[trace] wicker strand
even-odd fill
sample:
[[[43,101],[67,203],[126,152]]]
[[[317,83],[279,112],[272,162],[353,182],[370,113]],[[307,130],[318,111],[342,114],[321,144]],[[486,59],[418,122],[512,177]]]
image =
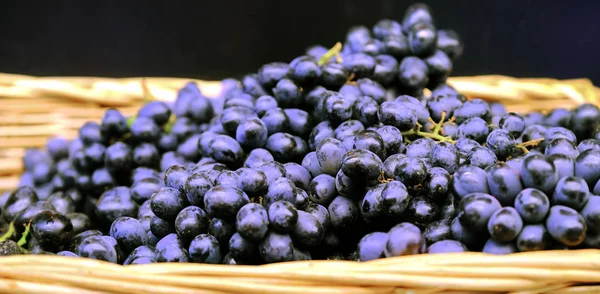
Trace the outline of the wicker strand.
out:
[[[95,291],[82,288],[65,285],[57,285],[53,283],[45,283],[38,281],[25,281],[6,278],[0,278],[0,293],[8,294],[21,293],[51,294],[61,293],[62,294],[98,294],[111,293],[106,291]]]

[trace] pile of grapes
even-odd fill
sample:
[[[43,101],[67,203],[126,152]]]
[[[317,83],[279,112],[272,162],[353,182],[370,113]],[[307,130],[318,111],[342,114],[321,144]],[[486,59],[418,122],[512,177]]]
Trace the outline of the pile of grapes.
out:
[[[276,62],[263,65],[255,74],[223,81],[223,94],[217,99],[207,99],[193,82],[186,85],[173,103],[150,101],[129,119],[115,109],[107,110],[100,123],[88,122],[79,129],[79,137],[71,141],[53,137],[45,150],[28,150],[24,158],[25,170],[19,188],[1,197],[0,206],[7,231],[0,239],[0,254],[52,254],[93,258],[121,264],[165,262],[192,262],[218,264],[256,264],[315,259],[346,259],[363,261],[410,254],[476,251],[498,254],[551,249],[600,248],[600,133],[600,109],[588,103],[573,109],[558,108],[548,113],[519,114],[506,111],[501,104],[466,98],[444,82],[464,50],[459,36],[451,30],[437,30],[428,6],[417,4],[410,7],[402,21],[381,20],[370,29],[363,26],[351,28],[343,41],[330,49],[315,45],[289,63]]]

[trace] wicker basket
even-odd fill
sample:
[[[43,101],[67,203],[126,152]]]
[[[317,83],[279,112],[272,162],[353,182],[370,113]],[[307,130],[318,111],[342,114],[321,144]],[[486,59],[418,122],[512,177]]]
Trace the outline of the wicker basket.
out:
[[[90,259],[49,256],[20,255],[0,258],[0,293],[304,293],[555,293],[600,293],[600,250],[574,250],[570,251],[546,251],[497,256],[480,253],[438,254],[397,257],[360,263],[347,261],[323,261],[293,262],[259,266],[238,266],[167,263],[145,265],[122,266]],[[157,100],[172,101],[176,96],[177,90],[190,80],[171,78],[131,78],[119,79],[84,77],[35,77],[0,73],[0,191],[15,189],[23,168],[21,158],[26,148],[43,146],[48,138],[57,135],[73,139],[77,134],[77,129],[86,121],[100,119],[105,109],[116,106],[126,115],[133,115],[143,102],[143,83]],[[520,79],[503,76],[452,77],[448,83],[467,96],[502,102],[511,111],[526,112],[535,110],[544,111],[558,107],[570,108],[585,102],[600,104],[600,88],[596,88],[589,80]],[[220,93],[220,84],[216,82],[196,81],[205,95],[214,97]]]

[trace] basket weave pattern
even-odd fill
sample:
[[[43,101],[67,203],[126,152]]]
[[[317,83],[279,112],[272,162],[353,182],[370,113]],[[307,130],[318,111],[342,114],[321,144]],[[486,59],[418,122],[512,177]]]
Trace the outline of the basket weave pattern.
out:
[[[139,266],[122,266],[90,259],[49,256],[20,255],[0,258],[0,293],[346,293],[582,293],[600,293],[600,250],[578,250],[574,251],[548,251],[512,254],[508,256],[494,256],[478,253],[423,255],[390,258],[361,263],[345,261],[323,261],[293,262],[260,266],[237,266],[163,263]],[[162,101],[174,101],[177,90],[191,79],[163,78],[131,78],[119,79],[84,77],[35,77],[0,73],[0,192],[16,188],[23,167],[21,158],[26,148],[43,147],[48,138],[54,136],[73,138],[77,136],[77,129],[88,120],[99,121],[107,108],[116,107],[126,115],[134,115],[143,101],[142,80],[153,96]],[[503,76],[453,77],[447,82],[469,98],[480,98],[504,103],[509,111],[544,111],[559,107],[571,108],[585,102],[599,104],[600,90],[588,80],[519,79]],[[195,80],[204,94],[210,97],[219,96],[220,83]]]

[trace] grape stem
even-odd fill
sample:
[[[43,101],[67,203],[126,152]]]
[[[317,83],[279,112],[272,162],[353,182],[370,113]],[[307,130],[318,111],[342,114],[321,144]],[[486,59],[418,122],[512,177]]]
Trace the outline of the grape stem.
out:
[[[15,231],[14,224],[15,223],[11,222],[9,223],[9,227],[6,233],[0,237],[0,242],[3,242],[11,238]]]
[[[342,57],[341,59],[340,53],[342,49],[342,43],[338,42],[335,45],[325,53],[318,61],[318,65],[322,65],[328,62],[331,58],[335,56],[338,63],[342,63]]]
[[[526,148],[529,147],[534,147],[536,146],[546,138],[538,138],[540,139],[536,139],[532,140],[517,144],[516,147],[520,149],[525,153],[527,153],[530,151]]]
[[[441,116],[439,123],[436,124],[430,117],[429,120],[434,124],[434,128],[432,132],[435,134],[439,134],[441,129],[442,125],[443,124],[446,117],[446,112],[444,111],[442,111]]]
[[[173,126],[175,122],[176,118],[177,117],[173,114],[172,113],[167,123],[164,127],[164,129],[165,133],[170,134]]]
[[[20,250],[23,254],[27,254],[28,252],[29,251],[22,246],[25,246],[27,242],[27,236],[29,235],[30,229],[31,224],[29,223],[25,225],[25,229],[21,237],[17,242],[17,244]]]
[[[380,177],[379,177],[378,181],[381,183],[387,183],[393,180],[393,178],[386,178],[385,173],[385,171],[381,171]]]
[[[254,203],[256,203],[262,205],[263,203],[263,196],[258,196],[251,198],[251,202]]]
[[[137,118],[134,116],[130,116],[132,117],[128,117],[127,120],[127,126],[130,128],[135,120]]]
[[[23,247],[27,242],[27,238],[29,234],[30,230],[30,223],[29,223],[25,225],[25,229],[21,237],[17,242],[17,246],[18,246],[21,252],[25,254],[29,251]],[[12,237],[12,236],[15,232],[14,222],[10,222],[9,227],[6,233],[1,236],[0,237],[0,242],[2,242],[6,241]]]
[[[418,122],[415,128],[408,131],[402,132],[402,136],[415,136],[429,138],[436,140],[440,142],[448,142],[454,144],[454,140],[449,136],[445,136],[441,135],[442,127],[446,118],[446,112],[442,112],[441,117],[439,122],[435,122],[430,118],[428,118],[429,122],[434,126],[432,132],[425,132],[421,131],[422,126]]]
[[[355,83],[357,82],[353,81],[355,77],[355,74],[353,73],[351,73],[346,81],[346,84],[357,84]]]
[[[29,223],[24,226],[25,228],[25,229],[21,237],[17,242],[17,244],[20,248],[21,247],[25,245],[27,241],[27,237],[30,231],[30,223]]]

